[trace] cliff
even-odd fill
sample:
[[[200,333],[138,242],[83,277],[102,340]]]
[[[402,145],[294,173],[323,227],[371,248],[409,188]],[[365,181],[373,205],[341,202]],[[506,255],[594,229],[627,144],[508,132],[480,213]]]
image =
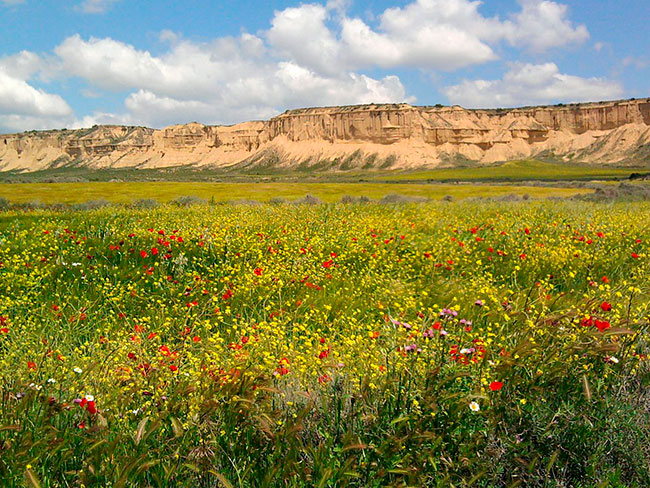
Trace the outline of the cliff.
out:
[[[149,168],[188,165],[245,168],[268,166],[291,168],[315,165],[340,169],[381,167],[404,168],[449,166],[463,160],[485,163],[532,157],[549,157],[572,162],[650,164],[650,98],[594,103],[487,110],[470,110],[459,107],[417,107],[406,104],[331,107],[290,110],[268,121],[247,122],[231,126],[208,126],[195,123],[173,126],[158,130],[140,127],[112,126],[96,126],[90,129],[30,132],[0,136],[0,170],[36,170],[56,167],[73,163],[95,168],[116,167]]]

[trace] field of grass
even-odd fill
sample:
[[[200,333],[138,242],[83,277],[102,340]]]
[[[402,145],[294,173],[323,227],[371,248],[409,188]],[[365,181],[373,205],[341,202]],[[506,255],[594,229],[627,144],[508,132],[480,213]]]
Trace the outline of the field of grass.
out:
[[[9,171],[0,173],[0,183],[54,183],[127,181],[125,182],[242,182],[247,183],[260,181],[265,182],[359,182],[369,181],[380,182],[415,182],[429,180],[441,182],[452,181],[515,182],[540,180],[544,181],[593,180],[626,180],[633,174],[650,174],[649,166],[620,166],[593,164],[546,162],[534,160],[523,160],[485,165],[474,163],[470,166],[444,169],[406,171],[379,169],[324,170],[317,168],[283,169],[263,167],[250,169],[244,172],[237,169],[183,166],[149,169],[119,168],[91,168],[76,166],[53,168],[27,173]]]
[[[386,181],[419,181],[423,180],[440,181],[527,181],[541,180],[545,181],[560,180],[591,180],[614,179],[628,179],[632,173],[649,173],[648,168],[616,167],[573,163],[569,164],[537,161],[533,160],[524,160],[507,162],[503,164],[462,168],[436,169],[424,171],[403,172],[398,174],[379,175],[372,178],[374,179]]]
[[[377,199],[389,194],[439,199],[448,195],[458,199],[473,197],[496,197],[511,194],[522,195],[527,194],[534,198],[542,198],[552,196],[569,196],[589,191],[589,190],[569,188],[548,188],[531,186],[424,184],[362,183],[215,183],[191,182],[92,182],[90,183],[44,183],[0,184],[0,198],[4,198],[13,203],[39,202],[48,204],[57,203],[73,204],[102,199],[116,203],[130,203],[138,199],[147,198],[165,202],[184,196],[193,196],[218,202],[245,199],[263,202],[274,198],[297,199],[309,194],[328,202],[339,201],[344,195],[361,196]]]
[[[650,349],[650,203],[525,202],[462,202],[397,205],[357,204],[159,207],[148,209],[106,208],[84,212],[0,212],[0,487],[235,487],[531,486],[538,487],[647,486],[650,479],[649,355]],[[111,195],[106,184],[89,193],[71,192],[74,201]],[[194,192],[158,189],[160,199]],[[263,198],[238,194],[226,185],[219,190],[229,197]]]

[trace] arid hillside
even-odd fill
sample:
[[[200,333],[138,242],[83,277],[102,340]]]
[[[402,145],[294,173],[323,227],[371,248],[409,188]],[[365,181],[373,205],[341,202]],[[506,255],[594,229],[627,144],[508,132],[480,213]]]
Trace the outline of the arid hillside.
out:
[[[267,121],[247,122],[230,126],[210,126],[194,123],[158,129],[123,126],[96,126],[89,129],[38,131],[0,136],[0,171],[17,170],[31,171],[73,164],[94,168],[151,168],[187,165],[242,168],[265,167],[290,168],[297,166],[339,169],[366,168],[433,168],[470,162],[487,163],[533,157],[550,158],[562,161],[613,164],[650,164],[650,99],[632,100],[508,109],[471,110],[456,106],[417,107],[406,104],[349,106],[290,110]]]

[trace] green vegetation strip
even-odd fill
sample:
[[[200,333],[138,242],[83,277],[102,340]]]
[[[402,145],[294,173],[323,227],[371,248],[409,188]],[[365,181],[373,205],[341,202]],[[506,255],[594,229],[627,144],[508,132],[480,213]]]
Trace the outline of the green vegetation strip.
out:
[[[489,181],[560,180],[581,180],[627,178],[634,173],[649,173],[648,168],[630,167],[608,167],[574,163],[570,164],[555,163],[530,160],[513,161],[498,165],[480,166],[461,168],[436,169],[424,171],[417,171],[381,176],[377,176],[373,179],[388,181],[409,181],[424,180],[447,181],[453,180],[470,181]]]
[[[244,199],[267,201],[273,198],[297,199],[309,194],[328,202],[339,201],[344,195],[363,196],[375,199],[391,194],[438,199],[448,196],[459,199],[471,197],[497,197],[511,194],[520,195],[528,195],[533,198],[558,197],[570,196],[591,191],[583,189],[567,188],[549,188],[532,186],[429,184],[351,183],[215,183],[190,182],[95,182],[91,183],[52,183],[0,184],[0,198],[5,198],[13,203],[41,202],[46,204],[59,203],[80,203],[103,199],[116,203],[129,203],[135,200],[145,198],[166,202],[182,196],[191,196],[218,201],[226,201]]]

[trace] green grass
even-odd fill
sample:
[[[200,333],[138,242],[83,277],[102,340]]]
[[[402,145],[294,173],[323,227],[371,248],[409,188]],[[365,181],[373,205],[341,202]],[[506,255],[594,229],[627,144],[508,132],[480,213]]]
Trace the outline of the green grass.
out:
[[[590,191],[589,190],[569,188],[548,188],[531,186],[428,184],[360,183],[219,183],[185,182],[94,182],[90,183],[48,183],[0,184],[0,197],[15,203],[39,202],[48,204],[57,203],[71,204],[103,199],[116,203],[128,203],[141,198],[155,199],[161,202],[166,202],[181,196],[193,196],[216,201],[227,201],[241,199],[268,201],[275,197],[293,200],[309,194],[328,202],[339,201],[344,195],[361,196],[377,199],[389,194],[440,199],[448,195],[458,199],[473,197],[496,197],[511,194],[523,195],[527,194],[534,198],[543,198],[553,196],[569,196]]]
[[[619,167],[608,167],[573,163],[569,164],[546,162],[531,160],[505,162],[504,164],[475,167],[439,169],[423,171],[404,172],[399,174],[377,176],[372,179],[391,181],[416,181],[423,180],[446,181],[510,181],[543,180],[547,181],[558,180],[583,180],[628,178],[634,172],[647,172],[647,168]]]
[[[328,165],[289,169],[260,166],[248,169],[199,167],[191,165],[173,167],[145,169],[123,168],[106,168],[98,169],[71,165],[26,173],[11,171],[0,173],[0,183],[105,182],[117,181],[146,182],[256,182],[362,182],[366,181],[383,182],[416,182],[424,180],[444,181],[516,181],[539,180],[546,181],[628,179],[632,173],[649,173],[650,168],[640,166],[610,166],[590,164],[549,162],[526,160],[484,165],[473,163],[453,168],[403,171],[380,169],[369,169],[331,170]]]

